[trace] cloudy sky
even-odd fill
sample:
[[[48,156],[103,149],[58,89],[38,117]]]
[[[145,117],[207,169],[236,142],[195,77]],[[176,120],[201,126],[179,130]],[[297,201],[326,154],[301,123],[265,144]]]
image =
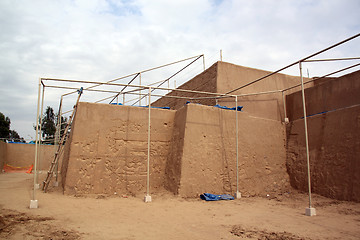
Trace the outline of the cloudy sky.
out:
[[[206,68],[219,59],[219,49],[223,50],[223,60],[240,65],[274,71],[288,64],[360,32],[360,0],[275,0],[179,0],[175,1],[161,0],[0,0],[0,112],[11,118],[11,127],[27,140],[35,135],[33,127],[36,118],[38,83],[39,77],[50,77],[99,81],[105,81],[166,63],[205,53]],[[331,52],[331,57],[354,57],[360,55],[360,39],[357,39]],[[46,91],[45,106],[50,105],[57,111],[60,95],[65,92]],[[201,61],[181,76],[180,82],[201,70]],[[160,80],[174,68],[143,79],[144,84],[150,80]],[[318,67],[310,69],[310,75],[321,74]],[[177,70],[184,65],[179,64]]]

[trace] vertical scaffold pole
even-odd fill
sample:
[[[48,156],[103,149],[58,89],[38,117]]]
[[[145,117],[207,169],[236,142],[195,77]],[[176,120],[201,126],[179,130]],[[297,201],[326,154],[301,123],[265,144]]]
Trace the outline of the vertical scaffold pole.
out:
[[[286,101],[284,93],[284,91],[282,91],[283,106],[284,108],[284,122],[287,123],[288,123],[287,113],[286,108]]]
[[[204,54],[202,55],[203,59],[203,70],[205,71],[206,68],[205,63],[205,58]]]
[[[37,161],[38,161],[37,166],[37,170],[39,173],[39,169],[41,168],[40,161],[41,163],[41,148],[42,148],[41,144],[41,140],[42,124],[43,111],[44,99],[45,86],[43,86],[42,91],[41,108],[40,120],[39,131],[39,141],[40,141],[38,149],[38,156]],[[39,188],[40,188],[39,183],[39,179],[38,181],[39,175],[38,173],[37,175],[37,180],[36,178],[37,183],[36,187]]]
[[[141,106],[141,97],[142,99],[141,94],[141,71],[139,74],[139,87],[140,85],[139,92],[139,106]]]
[[[167,82],[168,89],[170,89],[170,79],[168,79]],[[168,94],[170,91],[171,90],[168,90]]]
[[[311,216],[316,215],[316,213],[315,208],[312,208],[311,195],[311,184],[310,167],[309,152],[308,133],[306,107],[303,78],[302,71],[302,63],[300,60],[299,64],[300,74],[301,83],[302,101],[303,106],[304,122],[305,140],[306,148],[307,168],[308,185],[309,199],[309,206],[310,207],[306,208],[305,213],[307,216]]]
[[[235,196],[237,199],[241,198],[241,194],[239,191],[239,159],[238,142],[238,96],[235,96],[235,118],[236,124],[235,128],[236,136],[236,192]]]
[[[40,101],[41,83],[41,78],[39,79],[38,92],[37,110],[36,121],[36,132],[35,147],[35,151],[34,170],[34,184],[33,189],[32,198],[30,201],[30,209],[37,208],[38,208],[38,202],[36,199],[36,195],[37,177],[37,167],[38,149],[38,145],[39,137],[38,130],[39,132],[39,127]]]
[[[56,154],[58,147],[60,139],[62,123],[62,108],[63,96],[61,96],[59,107],[58,116],[58,120],[56,130],[55,140],[54,144],[55,148],[55,154]],[[58,187],[58,163],[60,162],[57,162],[55,168],[55,179],[54,186]]]
[[[151,202],[150,189],[150,140],[151,134],[150,136],[151,126],[151,87],[149,87],[148,102],[148,134],[147,159],[147,193],[144,199],[145,202]]]

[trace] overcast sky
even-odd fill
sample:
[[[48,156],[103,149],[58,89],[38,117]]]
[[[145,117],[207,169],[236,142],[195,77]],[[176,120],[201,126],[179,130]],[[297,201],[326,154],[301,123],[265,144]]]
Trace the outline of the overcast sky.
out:
[[[205,53],[206,68],[219,59],[219,50],[223,49],[223,60],[240,65],[274,71],[301,58],[360,32],[360,1],[356,0],[267,0],[179,0],[175,1],[163,0],[50,0],[0,0],[0,112],[11,118],[11,127],[27,140],[35,135],[33,128],[36,119],[38,84],[39,77],[50,77],[99,81],[105,81],[166,63]],[[360,55],[360,38],[332,52],[332,57],[352,57]],[[57,112],[60,93],[50,90],[45,97],[45,106],[51,105]],[[201,70],[201,62],[189,72],[189,76]],[[309,74],[318,74],[315,69],[311,69]],[[157,78],[163,77],[162,72]],[[187,76],[185,71],[183,78]]]

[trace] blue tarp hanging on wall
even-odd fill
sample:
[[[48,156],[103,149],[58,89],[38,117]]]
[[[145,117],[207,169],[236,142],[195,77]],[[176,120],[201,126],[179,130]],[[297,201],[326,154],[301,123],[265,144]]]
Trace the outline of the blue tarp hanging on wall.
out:
[[[218,104],[213,107],[216,107],[222,109],[231,110],[235,110],[236,108],[235,107],[231,108],[224,106],[222,106]],[[243,106],[237,106],[237,111],[242,111]]]
[[[215,107],[222,109],[229,110],[234,110],[236,109],[235,107],[231,108],[217,104],[218,105],[212,106]],[[238,111],[242,111],[243,107],[244,106],[237,106],[237,112]],[[188,104],[192,102],[188,101],[185,103]],[[195,103],[198,104],[200,103]]]
[[[170,110],[170,107],[159,107],[151,106],[151,108],[158,109],[163,109]],[[121,103],[111,103],[111,105],[118,105],[123,106],[123,104]],[[133,106],[136,107],[143,107],[148,108],[148,106]]]

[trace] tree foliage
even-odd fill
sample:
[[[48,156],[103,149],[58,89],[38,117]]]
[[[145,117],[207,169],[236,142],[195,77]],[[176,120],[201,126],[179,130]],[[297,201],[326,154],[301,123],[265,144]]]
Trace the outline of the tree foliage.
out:
[[[5,139],[16,142],[25,142],[25,140],[14,130],[10,130],[10,128],[11,122],[9,117],[5,117],[5,115],[4,114],[0,112],[0,138]]]
[[[41,130],[42,128],[42,136],[45,140],[54,139],[56,129],[55,116],[54,111],[49,105],[46,109],[44,116],[43,115]]]
[[[8,138],[10,133],[10,126],[11,122],[9,117],[5,117],[5,115],[4,114],[0,112],[0,138]]]
[[[47,106],[45,113],[42,117],[41,126],[41,127],[43,142],[54,144],[54,142],[56,131],[56,127],[58,119],[58,114],[55,114],[53,108],[49,106]],[[62,116],[61,117],[61,130],[60,134],[62,135],[64,132],[65,124],[63,123],[67,121],[67,118]],[[36,129],[36,126],[34,126],[34,129]]]

